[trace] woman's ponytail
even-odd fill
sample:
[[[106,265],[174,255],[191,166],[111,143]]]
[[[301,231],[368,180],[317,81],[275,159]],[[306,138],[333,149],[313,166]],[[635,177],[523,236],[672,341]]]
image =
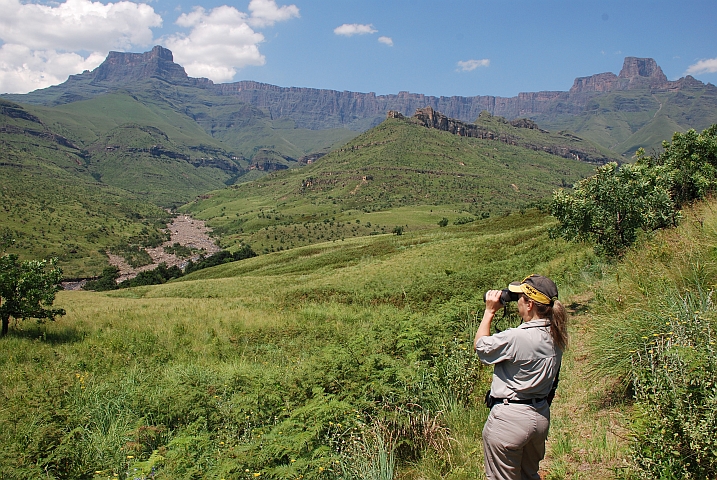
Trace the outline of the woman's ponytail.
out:
[[[554,342],[561,350],[565,350],[568,346],[567,315],[565,308],[559,300],[555,299],[550,318],[550,331]]]
[[[550,321],[550,331],[554,344],[562,350],[566,349],[568,345],[567,318],[567,313],[565,308],[559,300],[555,300],[552,307],[548,305],[544,305],[536,303],[538,315],[542,318],[548,318]]]

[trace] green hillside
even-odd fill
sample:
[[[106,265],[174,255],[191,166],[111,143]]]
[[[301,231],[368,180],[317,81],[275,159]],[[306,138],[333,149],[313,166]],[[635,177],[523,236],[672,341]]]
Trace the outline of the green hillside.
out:
[[[103,252],[110,246],[127,242],[130,237],[138,235],[145,229],[153,231],[167,220],[167,214],[162,209],[128,192],[96,181],[89,169],[83,151],[67,139],[52,132],[36,117],[17,105],[0,101],[0,128],[3,132],[0,136],[0,223],[4,233],[16,238],[16,243],[8,250],[28,259],[58,257],[67,277],[89,276],[98,274],[106,264],[107,260]]]
[[[181,100],[186,106],[186,114],[193,119],[210,135],[253,163],[260,163],[267,160],[288,167],[295,167],[300,158],[313,153],[326,153],[336,146],[344,143],[357,135],[354,131],[339,128],[320,130],[297,128],[294,121],[288,118],[272,119],[264,112],[254,107],[237,101],[234,97],[228,96],[211,95],[207,92],[202,92],[202,97],[191,98],[188,92]]]
[[[541,272],[557,280],[562,300],[571,310],[571,345],[565,356],[558,395],[551,409],[552,422],[544,471],[551,478],[629,478],[639,459],[651,454],[670,465],[694,448],[678,436],[663,437],[660,423],[644,423],[662,413],[651,404],[648,377],[640,377],[638,400],[618,386],[631,364],[671,376],[658,386],[661,399],[674,399],[676,409],[667,415],[695,414],[679,409],[681,398],[711,389],[714,383],[698,384],[714,370],[714,305],[710,299],[714,278],[715,204],[709,203],[686,214],[682,227],[649,238],[617,265],[604,264],[592,256],[590,245],[568,244],[547,234],[554,220],[534,210],[431,231],[365,237],[298,248],[206,269],[168,284],[109,293],[60,291],[55,306],[67,309],[67,316],[41,327],[28,322],[1,340],[4,353],[0,378],[5,396],[0,414],[0,470],[10,478],[115,478],[180,478],[189,474],[205,478],[367,478],[393,450],[392,479],[450,478],[460,480],[484,478],[479,436],[488,410],[481,404],[491,370],[480,366],[470,348],[485,289],[502,286],[528,272]],[[709,441],[715,431],[675,421],[668,428]],[[516,321],[511,315],[498,324],[502,329]],[[671,450],[639,448],[668,443]],[[687,389],[668,396],[670,385]]]
[[[535,120],[543,127],[552,130],[569,130],[586,139],[591,140],[629,159],[639,147],[649,151],[661,149],[662,141],[670,141],[674,132],[684,132],[691,128],[700,131],[717,122],[717,88],[701,85],[693,88],[686,86],[677,92],[638,90],[613,92],[593,97],[580,115],[535,116]]]
[[[258,251],[274,251],[327,240],[339,240],[348,237],[390,232],[398,225],[410,230],[435,226],[444,216],[452,223],[460,223],[502,214],[547,200],[556,188],[568,185],[593,172],[594,166],[497,141],[463,137],[417,125],[406,119],[389,119],[305,168],[275,173],[254,183],[237,185],[213,192],[186,205],[181,210],[207,221],[228,248],[245,241]]]
[[[218,142],[211,139],[194,123],[175,113],[153,110],[127,94],[102,96],[95,99],[52,108],[27,106],[7,103],[1,121],[13,126],[18,120],[9,111],[34,118],[31,122],[20,117],[27,125],[15,128],[16,133],[32,137],[35,131],[42,131],[46,135],[64,138],[81,159],[74,172],[107,185],[123,188],[157,205],[168,206],[181,204],[201,193],[224,185],[246,169],[247,161],[243,165]],[[10,144],[21,137],[4,137]]]
[[[266,112],[242,102],[229,95],[221,95],[201,85],[174,84],[156,77],[126,82],[110,82],[100,87],[88,79],[73,77],[72,81],[25,95],[5,95],[15,101],[47,106],[45,115],[54,119],[53,128],[87,141],[125,123],[134,123],[156,127],[165,132],[175,143],[200,151],[205,147],[230,157],[236,157],[246,168],[251,163],[271,163],[272,168],[296,167],[299,159],[309,154],[324,153],[356,136],[356,132],[341,128],[314,130],[296,128],[294,122],[288,118],[272,119]],[[250,180],[258,175],[244,168],[232,181]]]
[[[5,161],[0,174],[10,196],[22,188],[28,212],[38,212],[42,196],[53,189],[43,182],[52,181],[60,189],[71,189],[70,198],[96,197],[97,192],[111,192],[117,196],[161,207],[175,207],[196,198],[182,209],[209,221],[226,248],[246,242],[259,252],[271,252],[324,241],[391,232],[395,229],[435,228],[438,222],[466,223],[545,201],[555,188],[570,184],[592,172],[593,166],[544,153],[540,148],[554,148],[561,141],[568,150],[576,148],[599,150],[574,137],[509,126],[494,118],[482,120],[501,135],[509,134],[531,148],[495,141],[464,138],[393,118],[307,166],[265,176],[244,156],[225,150],[225,144],[205,134],[198,125],[162,102],[153,104],[126,93],[115,93],[50,108],[3,103]],[[100,250],[120,241],[123,236],[109,238],[99,246],[88,242],[86,234],[67,236],[59,223],[43,224],[41,216],[24,219],[33,225],[27,232],[14,221],[12,228],[26,237],[24,245],[28,254],[59,255],[68,276],[96,275],[104,262]],[[23,158],[45,173],[29,176],[20,171],[11,157]],[[102,217],[107,228],[125,216],[107,211]],[[253,158],[264,154],[264,163],[273,163],[271,145],[256,151]],[[261,181],[224,187],[232,182],[255,178]],[[122,203],[109,199],[89,202],[98,205]],[[285,130],[301,135],[288,124]],[[283,162],[298,166],[294,158]],[[27,235],[39,228],[40,236]],[[79,219],[68,210],[68,219]],[[12,215],[21,215],[17,206]],[[61,175],[49,171],[61,169]]]
[[[551,132],[545,130],[535,123],[526,119],[518,119],[509,121],[502,117],[490,115],[487,111],[483,111],[475,122],[475,124],[494,135],[496,140],[534,150],[543,151],[567,158],[578,159],[584,162],[596,164],[603,164],[611,161],[620,162],[624,160],[612,150],[592,141],[577,136],[567,131]]]

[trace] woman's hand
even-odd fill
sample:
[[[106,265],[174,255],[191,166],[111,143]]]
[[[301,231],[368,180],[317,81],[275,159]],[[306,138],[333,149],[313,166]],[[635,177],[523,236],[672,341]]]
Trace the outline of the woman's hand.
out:
[[[503,307],[503,305],[500,300],[501,294],[501,290],[489,290],[486,294],[486,312],[489,312],[493,315],[499,310]]]

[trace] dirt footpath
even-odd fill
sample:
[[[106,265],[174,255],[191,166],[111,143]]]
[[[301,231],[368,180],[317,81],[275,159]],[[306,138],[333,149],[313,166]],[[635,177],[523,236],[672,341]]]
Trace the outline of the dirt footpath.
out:
[[[203,221],[194,219],[188,216],[179,214],[167,228],[171,235],[171,239],[158,248],[146,248],[154,263],[135,269],[126,263],[122,257],[115,255],[109,254],[109,263],[120,268],[120,275],[118,282],[135,277],[139,272],[154,269],[161,263],[165,263],[169,267],[176,265],[183,268],[188,259],[178,257],[173,254],[169,254],[164,251],[164,246],[171,246],[177,243],[190,248],[200,249],[205,256],[216,253],[222,249],[215,244],[213,239],[209,235],[210,229],[206,227]],[[199,255],[191,257],[194,262],[198,259]]]

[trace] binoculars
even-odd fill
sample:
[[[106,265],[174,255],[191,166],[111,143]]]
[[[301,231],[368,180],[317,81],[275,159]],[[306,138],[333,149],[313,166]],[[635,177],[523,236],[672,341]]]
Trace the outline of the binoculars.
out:
[[[520,293],[513,292],[506,288],[501,290],[500,300],[501,304],[505,305],[510,302],[517,302],[520,297]],[[487,291],[483,298],[485,302],[487,293]]]

